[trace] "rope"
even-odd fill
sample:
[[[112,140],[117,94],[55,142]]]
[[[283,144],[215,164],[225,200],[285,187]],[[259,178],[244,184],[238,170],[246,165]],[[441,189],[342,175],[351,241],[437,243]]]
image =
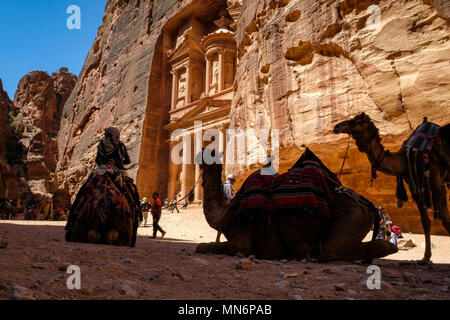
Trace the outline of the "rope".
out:
[[[197,181],[193,187],[190,191],[190,192],[186,194],[183,198],[176,202],[168,205],[160,209],[163,210],[174,207],[175,206],[184,200],[192,194],[193,194],[196,187],[200,181],[201,179],[201,175],[200,175]]]
[[[342,165],[339,173],[338,178],[340,180],[343,170],[346,160],[348,156],[348,153],[350,145],[351,138],[349,135],[348,139],[346,151]]]

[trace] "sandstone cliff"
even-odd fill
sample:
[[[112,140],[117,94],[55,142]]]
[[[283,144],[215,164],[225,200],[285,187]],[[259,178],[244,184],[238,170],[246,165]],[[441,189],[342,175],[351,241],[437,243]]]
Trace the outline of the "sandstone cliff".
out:
[[[13,119],[11,119],[10,112],[13,112],[13,103],[9,98],[7,94],[3,89],[2,82],[0,78],[0,123],[2,124],[0,127],[0,198],[5,197],[18,199],[19,193],[19,188],[18,184],[17,171],[14,165],[16,146],[15,142],[16,142],[14,130],[11,124],[12,124]]]
[[[357,1],[346,0],[334,1],[266,1],[244,1],[238,25],[237,35],[240,57],[233,108],[232,126],[242,128],[256,128],[261,126],[280,130],[281,158],[281,170],[288,168],[307,146],[317,153],[331,169],[338,172],[345,152],[348,137],[335,135],[331,132],[335,124],[363,111],[370,115],[379,129],[387,147],[397,151],[403,141],[422,120],[425,115],[431,121],[441,125],[450,122],[450,48],[449,1],[379,1],[375,0]],[[397,223],[407,230],[420,231],[420,220],[413,202],[400,211],[395,208],[395,178],[381,175],[371,189],[369,163],[365,155],[360,154],[352,143],[342,182],[367,196],[376,203],[385,205]],[[235,168],[242,177],[246,175],[248,167]],[[442,227],[438,224],[433,225],[434,231],[442,231]],[[249,141],[249,153],[256,146]]]
[[[58,184],[55,178],[56,165],[58,156],[57,141],[62,111],[63,107],[75,85],[77,78],[74,74],[69,73],[66,68],[61,68],[59,72],[51,74],[51,76],[44,72],[38,71],[32,72],[26,75],[20,80],[15,96],[14,104],[18,115],[18,119],[17,132],[25,149],[25,153],[23,157],[24,164],[26,169],[25,174],[31,193],[47,194],[48,193],[52,194],[58,189]]]
[[[60,188],[67,188],[73,196],[94,165],[96,146],[102,136],[104,129],[112,125],[118,126],[122,133],[122,139],[127,146],[134,165],[130,173],[134,176],[137,169],[140,141],[140,133],[144,116],[147,97],[147,89],[155,38],[148,35],[152,20],[152,7],[148,1],[129,1],[116,0],[107,2],[103,22],[93,46],[88,55],[76,86],[64,108],[61,123],[61,130],[58,137],[59,157],[58,169],[60,182],[65,184]]]

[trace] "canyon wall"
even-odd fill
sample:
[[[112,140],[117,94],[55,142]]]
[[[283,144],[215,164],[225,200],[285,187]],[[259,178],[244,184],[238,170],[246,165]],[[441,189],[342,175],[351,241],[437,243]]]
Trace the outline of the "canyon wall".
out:
[[[20,192],[27,194],[22,196],[26,198],[36,194],[54,194],[58,189],[58,183],[55,174],[58,157],[57,136],[59,132],[62,110],[77,81],[76,75],[69,73],[67,68],[62,68],[51,75],[41,71],[30,72],[20,80],[15,96],[14,105],[17,121],[16,131],[23,149],[23,172],[21,176],[25,177],[28,189]]]
[[[14,129],[12,125],[13,120],[11,119],[10,114],[13,110],[13,103],[9,98],[7,94],[3,89],[3,85],[0,78],[0,123],[2,124],[0,127],[0,198],[12,198],[17,199],[19,196],[19,186],[18,182],[17,171],[14,165],[15,155],[16,149]]]
[[[122,134],[121,139],[127,145],[133,165],[130,171],[130,175],[135,177],[138,165],[139,150],[142,125],[144,119],[153,50],[155,39],[149,35],[150,28],[152,24],[152,5],[147,1],[135,1],[109,0],[106,6],[102,26],[98,29],[98,34],[93,46],[88,55],[76,85],[64,108],[61,123],[61,129],[58,137],[59,155],[59,160],[57,168],[61,188],[69,191],[73,195],[95,165],[96,148],[106,128],[113,125],[119,128]]]
[[[332,134],[334,125],[361,112],[368,113],[378,127],[385,146],[396,151],[404,140],[425,118],[440,125],[450,122],[450,36],[449,1],[404,1],[400,0],[330,1],[248,0],[243,3],[237,31],[238,49],[240,56],[232,114],[232,127],[249,129],[263,127],[280,130],[280,167],[282,172],[290,167],[306,147],[312,149],[335,173],[340,170],[347,144],[347,136]],[[368,197],[378,205],[384,205],[392,215],[393,221],[408,231],[421,232],[421,225],[418,212],[411,200],[401,211],[395,208],[395,178],[381,174],[370,188],[370,166],[366,156],[357,151],[352,141],[342,178],[343,183]],[[248,166],[235,166],[231,170],[244,178],[249,172]],[[258,144],[248,140],[248,153],[253,153]],[[433,232],[442,233],[443,229],[439,223],[433,222]]]

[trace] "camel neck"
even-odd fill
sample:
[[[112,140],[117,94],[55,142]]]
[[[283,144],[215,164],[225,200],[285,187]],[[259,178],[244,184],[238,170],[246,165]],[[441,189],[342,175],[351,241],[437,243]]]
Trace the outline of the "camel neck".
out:
[[[223,194],[221,176],[222,178],[222,166],[216,165],[212,165],[207,168],[203,169],[203,176],[202,174],[203,182],[204,197],[203,204],[203,210],[207,221],[210,226],[218,231],[222,232],[221,227],[221,220],[223,219],[225,206]]]
[[[370,141],[365,151],[370,162],[377,170],[383,172],[384,174],[397,176],[401,175],[405,175],[407,171],[404,160],[404,153],[400,151],[393,153],[388,150],[385,150],[381,142],[375,137]]]

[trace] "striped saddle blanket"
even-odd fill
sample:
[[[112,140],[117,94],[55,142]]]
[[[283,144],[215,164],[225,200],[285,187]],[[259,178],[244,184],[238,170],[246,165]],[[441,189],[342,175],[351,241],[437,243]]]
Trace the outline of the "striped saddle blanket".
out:
[[[337,176],[328,169],[314,153],[307,149],[298,161],[287,173],[280,175],[275,174],[271,175],[263,175],[260,170],[252,174],[245,182],[240,190],[232,201],[231,206],[243,213],[250,209],[264,211],[289,211],[293,208],[299,209],[299,213],[302,212],[307,214],[320,215],[329,217],[331,213],[328,205],[334,200],[333,191],[341,184]]]
[[[435,143],[440,143],[438,133],[440,128],[441,127],[424,119],[423,123],[417,127],[415,131],[411,135],[402,145],[401,150],[405,150],[406,154],[409,172],[408,176],[402,177],[401,176],[397,177],[397,188],[396,193],[398,201],[397,200],[397,205],[400,209],[408,199],[403,182],[405,180],[409,185],[411,193],[418,197],[418,204],[426,209],[431,208],[431,195],[429,183],[429,155]]]
[[[438,132],[441,127],[428,121],[424,121],[421,125],[419,125],[416,129],[406,141],[402,144],[402,149],[408,151],[406,152],[413,151],[417,151],[425,153],[429,153],[434,145],[438,138]]]

